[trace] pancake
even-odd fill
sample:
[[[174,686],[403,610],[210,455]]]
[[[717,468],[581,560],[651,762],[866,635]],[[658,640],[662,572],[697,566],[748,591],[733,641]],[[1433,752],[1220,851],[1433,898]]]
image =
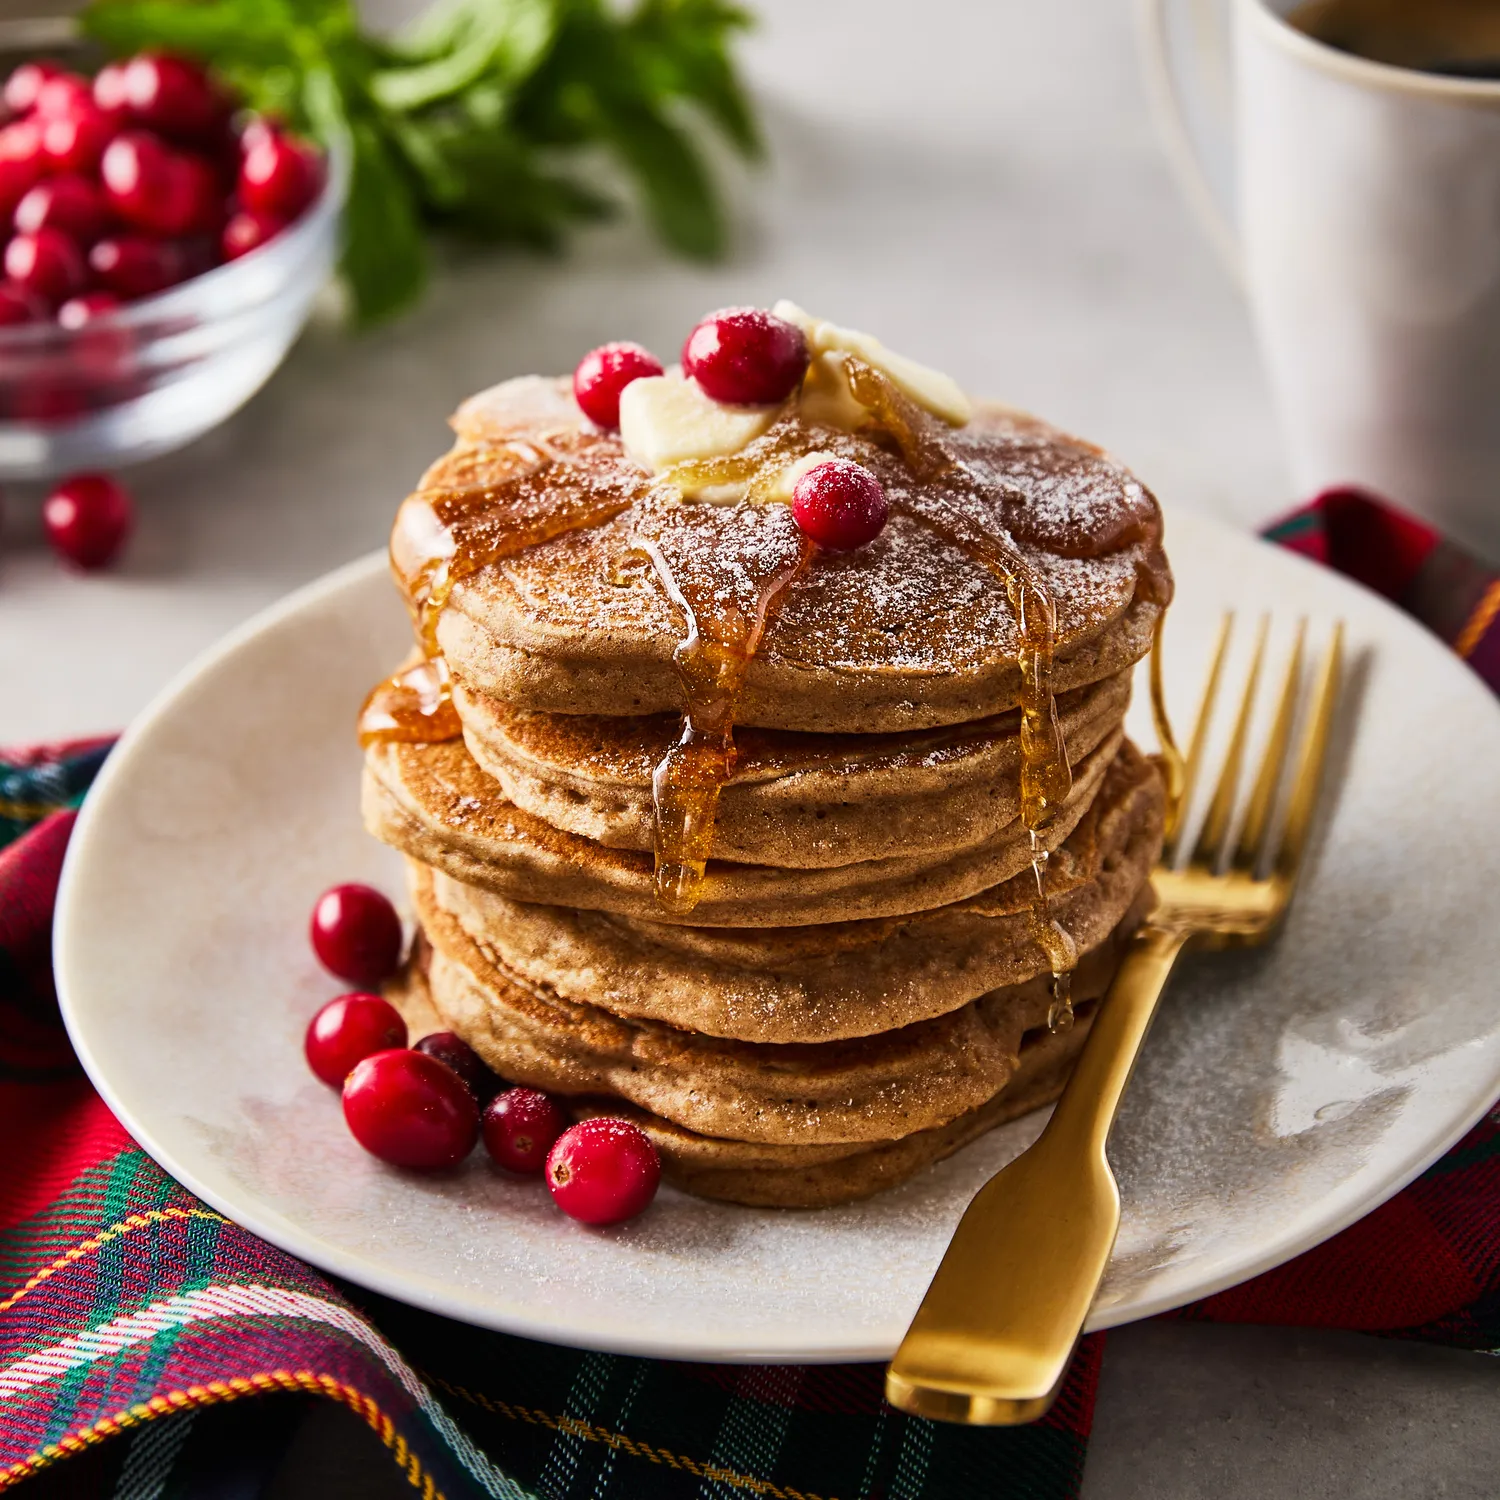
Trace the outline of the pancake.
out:
[[[1047,971],[1047,958],[1035,940],[1032,915],[1033,877],[1029,869],[994,890],[914,916],[791,928],[717,929],[673,925],[506,898],[413,863],[413,877],[430,885],[433,900],[500,966],[526,983],[616,1015],[660,1021],[712,1036],[765,1043],[826,1042],[906,1026],[956,1009],[990,991],[1026,982]],[[1164,797],[1156,768],[1127,743],[1116,758],[1088,810],[1049,862],[1046,879],[1050,913],[1083,953],[1098,945],[1123,918],[1143,887],[1160,851]]]
[[[1005,1086],[1015,1069],[1022,1036],[1045,1022],[1052,996],[1045,977],[992,993],[953,1013],[871,1037],[812,1045],[753,1044],[716,1039],[652,1021],[626,1021],[521,982],[501,968],[431,901],[430,888],[420,881],[413,892],[427,945],[427,977],[432,1003],[448,1027],[464,1038],[493,1070],[505,1078],[562,1095],[609,1093],[697,1134],[776,1145],[837,1144],[891,1139],[938,1126],[983,1104]],[[1113,974],[1120,949],[1147,904],[1141,900],[1105,942],[1081,959],[1072,982],[1079,1004],[1099,998]]]
[[[366,828],[383,841],[463,882],[518,899],[607,911],[654,920],[669,919],[653,894],[653,860],[647,853],[609,848],[564,832],[514,806],[472,760],[462,740],[435,744],[375,743],[366,750],[363,804]],[[789,869],[711,860],[700,900],[690,915],[695,926],[805,925],[904,914],[955,902],[1004,882],[1031,865],[1031,838],[1018,817],[993,837],[943,856],[903,854],[830,869]],[[1038,840],[1048,850],[1058,848],[1087,810],[1123,739],[1116,731],[1075,768],[1072,792]]]
[[[436,640],[456,679],[472,691],[537,711],[618,716],[683,711],[686,699],[674,660],[687,623],[639,554],[643,539],[706,577],[707,597],[734,593],[736,562],[771,546],[788,521],[784,506],[676,504],[625,456],[617,438],[588,429],[563,382],[531,377],[484,392],[460,409],[456,450],[428,471],[397,533],[431,535],[422,505],[447,493],[494,491],[521,473],[542,490],[552,475],[603,503],[613,494],[624,509],[598,526],[541,540],[456,582],[437,621]],[[860,462],[883,483],[894,513],[881,537],[849,554],[819,551],[772,617],[746,675],[734,716],[737,725],[841,733],[904,731],[983,718],[1020,702],[1019,625],[1004,583],[915,514],[922,504],[954,493],[947,479],[918,480],[884,433],[850,433],[802,420],[799,431],[806,444]],[[984,481],[962,504],[982,532],[1008,537],[1056,608],[1054,687],[1061,692],[1123,672],[1144,655],[1171,590],[1157,502],[1137,480],[1093,446],[1007,408],[985,408],[964,429],[941,428],[940,440],[965,474]],[[775,428],[741,455],[750,463],[783,439]]]
[[[1006,1087],[986,1103],[938,1127],[891,1141],[830,1145],[772,1145],[715,1138],[690,1131],[617,1098],[583,1096],[559,1101],[575,1119],[606,1115],[630,1119],[652,1139],[661,1157],[665,1179],[686,1193],[749,1206],[784,1208],[822,1208],[862,1199],[900,1184],[996,1127],[1056,1100],[1092,1025],[1095,1006],[1079,1006],[1072,1028],[1054,1034],[1040,1027],[1022,1038],[1017,1064]],[[413,1039],[446,1027],[431,1001],[422,965],[412,964],[387,991],[406,1019]]]
[[[997,835],[1020,815],[1018,710],[967,725],[896,735],[819,735],[751,728],[737,733],[735,767],[717,802],[712,857],[782,867],[832,867],[878,858],[897,847],[908,854],[952,852],[958,828],[976,840]],[[453,694],[470,753],[517,807],[562,829],[609,847],[647,851],[653,848],[653,772],[680,737],[680,722],[672,715],[627,718],[537,713],[457,688]],[[1076,763],[1120,725],[1129,704],[1131,677],[1124,672],[1060,696],[1057,708],[1070,761]]]

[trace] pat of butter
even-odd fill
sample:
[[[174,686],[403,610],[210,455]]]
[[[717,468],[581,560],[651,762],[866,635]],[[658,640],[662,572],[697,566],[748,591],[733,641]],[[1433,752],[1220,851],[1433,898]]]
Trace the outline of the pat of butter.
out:
[[[756,499],[769,503],[791,504],[796,484],[806,473],[822,464],[839,459],[839,455],[824,451],[816,451],[802,457],[776,474],[766,486],[755,495]]]
[[[675,466],[735,454],[764,433],[780,413],[781,406],[749,407],[723,405],[712,400],[693,381],[677,373],[637,379],[626,386],[620,399],[620,428],[623,445],[630,458],[655,474]]]
[[[801,328],[814,357],[831,353],[849,353],[883,373],[914,402],[952,426],[963,426],[972,419],[973,409],[969,398],[951,377],[889,350],[873,336],[816,319],[789,301],[781,300],[772,308],[775,315]]]

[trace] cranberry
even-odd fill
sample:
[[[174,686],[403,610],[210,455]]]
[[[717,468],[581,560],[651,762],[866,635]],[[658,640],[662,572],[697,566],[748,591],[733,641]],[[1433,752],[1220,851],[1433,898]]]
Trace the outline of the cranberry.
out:
[[[93,82],[93,100],[101,109],[112,114],[118,114],[124,110],[126,103],[126,83],[127,61],[113,61],[104,65],[96,75]]]
[[[33,120],[21,120],[0,128],[0,215],[9,216],[22,198],[43,176],[46,164],[41,152],[41,131]]]
[[[66,114],[40,120],[42,155],[52,169],[57,171],[90,173],[96,170],[103,154],[116,130],[115,122],[89,100],[86,105]]]
[[[238,184],[240,198],[246,209],[288,222],[293,220],[315,199],[321,184],[321,159],[309,145],[273,130],[261,130],[246,134]]]
[[[555,1102],[541,1091],[527,1087],[515,1087],[498,1094],[483,1112],[482,1139],[488,1154],[501,1167],[516,1173],[535,1173],[541,1171],[555,1142],[568,1126],[567,1117]]]
[[[258,248],[281,232],[285,226],[279,219],[242,210],[229,217],[221,237],[221,253],[224,261],[231,261]]]
[[[123,299],[130,300],[154,294],[182,280],[184,272],[183,258],[178,248],[170,243],[133,235],[121,235],[98,240],[89,253],[89,266],[100,282]]]
[[[393,906],[382,893],[366,885],[349,883],[331,888],[319,898],[313,910],[310,932],[313,949],[324,966],[338,977],[358,984],[375,985],[391,976],[399,966],[402,944],[401,922]]]
[[[64,232],[80,243],[92,243],[103,232],[109,217],[107,206],[97,186],[86,177],[76,174],[64,174],[41,181],[28,191],[16,206],[14,220],[15,229],[22,233],[34,233],[45,228],[54,228]]]
[[[178,154],[149,132],[135,130],[119,133],[104,151],[99,170],[109,202],[123,219],[149,232],[173,237],[204,230],[212,226],[219,211],[218,186],[211,167],[201,158]]]
[[[57,553],[85,572],[105,566],[116,557],[133,527],[134,508],[128,492],[113,478],[103,474],[81,474],[66,479],[47,496],[41,512],[47,539]]]
[[[25,115],[35,108],[43,86],[50,80],[63,75],[64,71],[57,63],[46,60],[33,60],[21,64],[8,77],[0,94],[5,106],[15,115]]]
[[[47,119],[63,118],[83,108],[96,109],[90,81],[78,74],[59,71],[44,80],[36,92],[33,110],[37,116]]]
[[[10,326],[38,321],[46,317],[47,308],[24,289],[12,283],[0,283],[0,326]]]
[[[56,228],[43,228],[32,234],[16,234],[7,245],[4,254],[4,268],[7,276],[18,285],[50,304],[60,303],[81,289],[86,279],[86,266],[82,253],[71,238]]]
[[[888,521],[888,502],[882,485],[872,473],[852,462],[832,458],[804,472],[794,485],[792,509],[797,526],[820,546],[833,551],[849,551],[864,545],[880,534]]]
[[[426,1169],[453,1167],[472,1150],[478,1131],[478,1109],[472,1096],[452,1070],[436,1059],[416,1050],[401,1049],[378,1052],[358,1062],[343,1082],[342,1099],[346,1122],[358,1142],[370,1153],[393,1165]]]
[[[636,379],[661,375],[664,367],[648,350],[632,342],[615,342],[598,347],[586,354],[575,369],[572,386],[578,406],[590,420],[600,427],[611,430],[618,429],[620,399],[624,388]]]
[[[102,316],[119,308],[122,301],[114,294],[107,291],[95,291],[70,298],[59,307],[56,317],[57,323],[65,329],[76,330],[82,329]]]
[[[651,1204],[660,1180],[660,1163],[655,1147],[642,1131],[632,1123],[618,1118],[596,1117],[576,1123],[559,1136],[548,1155],[545,1170],[547,1184],[557,1205],[572,1218],[594,1225],[609,1225],[633,1217]]]
[[[323,1006],[313,1018],[306,1032],[304,1050],[309,1065],[316,1076],[330,1086],[341,1087],[349,1073],[357,1063],[377,1052],[405,1047],[407,1039],[406,1023],[397,1010],[381,996],[362,992],[353,992],[336,997]]]
[[[206,72],[197,64],[182,57],[158,53],[142,53],[125,63],[121,87],[124,105],[135,119],[157,131],[192,143],[211,137],[222,127],[226,111],[223,102]]]
[[[683,370],[716,402],[750,405],[779,403],[789,397],[802,380],[810,359],[804,334],[798,327],[762,309],[741,307],[722,310],[707,317],[694,328],[683,347]]]
[[[422,1038],[415,1044],[416,1049],[436,1058],[451,1067],[469,1089],[480,1106],[486,1105],[501,1087],[501,1081],[486,1065],[474,1050],[457,1034],[447,1031],[432,1033]]]

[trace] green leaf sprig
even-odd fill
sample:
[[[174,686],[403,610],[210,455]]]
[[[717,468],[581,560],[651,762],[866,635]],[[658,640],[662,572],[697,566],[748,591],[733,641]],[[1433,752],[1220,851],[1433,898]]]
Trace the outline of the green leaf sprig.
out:
[[[706,119],[747,159],[761,154],[761,138],[729,49],[750,16],[728,0],[640,0],[624,13],[608,0],[438,0],[405,32],[387,41],[361,29],[351,0],[92,0],[80,19],[86,32],[116,56],[150,48],[182,52],[213,66],[248,104],[346,154],[351,168],[341,268],[359,324],[374,323],[411,306],[429,274],[424,226],[443,227],[485,240],[553,248],[572,224],[609,212],[614,204],[583,179],[583,158],[602,147],[633,179],[650,222],[670,248],[694,258],[721,254],[726,234],[723,209],[694,131]]]

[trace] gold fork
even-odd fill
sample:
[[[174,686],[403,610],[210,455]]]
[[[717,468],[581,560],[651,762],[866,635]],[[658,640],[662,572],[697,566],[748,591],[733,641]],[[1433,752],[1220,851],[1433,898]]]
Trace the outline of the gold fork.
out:
[[[1154,1012],[1177,957],[1188,946],[1212,948],[1261,945],[1273,936],[1292,899],[1313,818],[1340,676],[1343,626],[1336,626],[1317,671],[1279,833],[1273,840],[1273,816],[1288,768],[1302,675],[1305,623],[1299,627],[1259,768],[1233,840],[1242,769],[1266,644],[1269,621],[1263,619],[1223,766],[1198,839],[1185,865],[1178,862],[1187,806],[1202,768],[1208,731],[1232,629],[1232,616],[1224,617],[1186,759],[1177,753],[1165,715],[1158,650],[1152,662],[1152,702],[1169,782],[1167,846],[1153,877],[1158,906],[1130,943],[1064,1093],[1039,1140],[987,1183],[968,1207],[885,1379],[890,1404],[916,1415],[971,1424],[1018,1424],[1042,1416],[1056,1395],[1111,1254],[1120,1221],[1119,1192],[1106,1156],[1107,1136]]]

